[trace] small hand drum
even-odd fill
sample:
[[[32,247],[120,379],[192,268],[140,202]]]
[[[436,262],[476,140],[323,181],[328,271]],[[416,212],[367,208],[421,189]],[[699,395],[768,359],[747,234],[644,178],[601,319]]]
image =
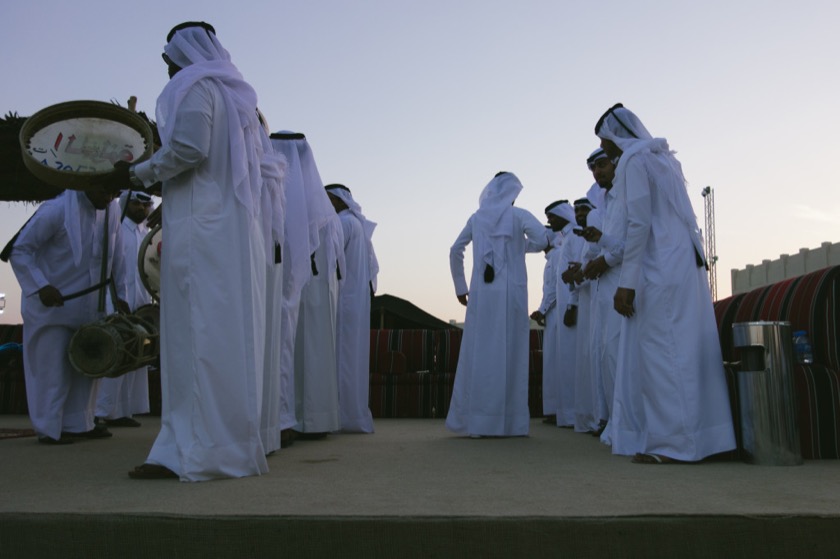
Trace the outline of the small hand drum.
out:
[[[149,158],[153,150],[153,135],[150,127],[141,117],[132,111],[113,104],[96,101],[73,101],[53,105],[39,111],[24,122],[19,137],[24,164],[30,172],[42,181],[56,187],[79,190],[91,188],[91,181],[112,171],[117,160],[136,163]]]

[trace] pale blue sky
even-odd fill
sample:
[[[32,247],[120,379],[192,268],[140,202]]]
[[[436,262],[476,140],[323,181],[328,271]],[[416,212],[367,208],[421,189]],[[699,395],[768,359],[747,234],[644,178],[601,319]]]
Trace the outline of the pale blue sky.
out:
[[[369,218],[380,223],[374,238],[381,266],[380,291],[405,298],[441,318],[463,320],[464,310],[456,301],[448,267],[448,249],[470,214],[484,185],[499,169],[515,172],[526,187],[516,204],[543,218],[542,209],[554,199],[582,197],[592,181],[583,161],[597,145],[592,126],[604,110],[619,100],[636,112],[654,136],[666,137],[682,162],[701,227],[703,218],[702,187],[715,188],[719,295],[729,295],[730,269],[840,239],[840,206],[832,161],[839,151],[838,68],[840,4],[833,1],[641,1],[627,2],[402,0],[214,2],[148,0],[142,3],[49,0],[37,2],[7,2],[0,10],[0,112],[16,111],[25,117],[55,102],[139,98],[139,108],[153,114],[156,97],[168,78],[160,56],[167,31],[180,21],[201,19],[213,24],[234,62],[257,91],[272,128],[305,132],[311,144],[324,181],[348,184]],[[34,210],[30,205],[0,203],[0,239],[4,244]],[[8,265],[0,263],[0,292],[6,292],[7,310],[0,322],[18,322],[20,291]],[[529,295],[532,311],[540,300],[543,257],[529,256]]]

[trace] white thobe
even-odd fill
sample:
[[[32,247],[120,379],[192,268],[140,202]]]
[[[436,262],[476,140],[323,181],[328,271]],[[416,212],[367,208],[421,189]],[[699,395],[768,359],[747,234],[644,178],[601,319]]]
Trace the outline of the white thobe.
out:
[[[648,169],[654,155],[644,152],[621,158],[612,190],[625,191],[627,230],[619,286],[635,290],[635,316],[623,320],[613,411],[610,419],[613,453],[630,455],[637,452],[660,454],[679,460],[694,461],[735,447],[734,432],[713,307],[704,268],[697,265],[694,238],[656,186],[656,176]]]
[[[324,433],[340,430],[338,383],[335,357],[337,314],[339,286],[336,250],[343,250],[343,244],[341,224],[337,216],[320,229],[320,244],[313,257],[318,274],[313,276],[305,286],[301,295],[295,351],[295,388],[296,414],[299,420],[296,430],[307,433]],[[334,237],[341,243],[335,247],[330,241]]]
[[[592,281],[585,280],[581,283],[575,285],[575,292],[577,299],[576,341],[575,374],[575,418],[574,427],[577,432],[588,432],[597,430],[602,418],[599,409],[603,392],[599,388],[600,381],[595,374],[591,359],[592,315],[593,298],[592,293]],[[594,252],[594,245],[584,241],[581,246],[579,257],[574,261],[579,263],[583,266]]]
[[[578,258],[583,239],[572,233],[573,224],[569,223],[563,230],[563,245],[560,250],[560,256],[556,262],[557,268],[555,273],[557,308],[558,314],[557,339],[558,368],[554,372],[555,376],[554,384],[557,406],[555,412],[558,426],[573,426],[575,419],[575,392],[577,325],[568,326],[564,325],[564,317],[569,305],[576,304],[572,286],[563,282],[562,275],[568,268],[570,263]]]
[[[230,130],[224,100],[216,82],[204,79],[195,82],[179,108],[170,142],[155,153],[151,159],[135,166],[136,175],[146,184],[163,181],[163,240],[161,272],[161,361],[163,409],[161,430],[146,462],[165,466],[179,475],[182,482],[262,474],[268,470],[260,434],[260,413],[264,353],[266,253],[260,219],[254,219],[238,200],[232,187],[226,182],[231,175],[230,134],[258,134],[258,130]]]
[[[339,289],[336,348],[341,430],[347,432],[373,433],[374,429],[372,415],[369,408],[370,315],[371,293],[370,259],[367,241],[361,221],[346,209],[339,212],[344,238],[344,247],[346,271],[342,271],[342,279]]]
[[[65,301],[62,307],[45,307],[41,302],[37,291],[50,284],[66,296],[100,283],[106,211],[95,209],[83,192],[67,190],[54,199],[44,202],[18,236],[10,257],[10,262],[22,290],[23,345],[25,378],[30,418],[37,435],[58,439],[62,432],[80,433],[93,429],[96,380],[77,372],[71,365],[67,356],[67,350],[71,337],[80,326],[103,318],[106,313],[98,311],[99,291]],[[125,267],[121,252],[113,250],[119,239],[119,205],[115,200],[108,208],[108,274],[112,269],[118,291],[124,289]],[[65,223],[66,204],[78,204],[81,252],[77,265]]]
[[[473,262],[482,262],[479,246],[484,240],[473,238],[475,214],[471,216],[450,250],[450,267],[457,295],[469,293],[464,330],[446,427],[457,434],[487,436],[525,436],[529,433],[528,381],[529,323],[527,305],[527,274],[525,264],[525,252],[544,249],[547,243],[545,228],[533,215],[521,208],[513,207],[513,235],[505,245],[505,262],[496,270],[492,283],[484,283],[484,266],[474,265],[469,288],[466,281],[463,260],[466,246],[473,242]]]
[[[615,386],[615,375],[618,364],[622,317],[614,309],[614,297],[620,275],[626,231],[626,210],[622,193],[619,199],[617,189],[613,188],[605,194],[604,203],[605,210],[603,214],[602,235],[597,244],[598,253],[595,258],[603,256],[608,266],[604,272],[593,284],[592,319],[593,323],[591,344],[593,366],[596,375],[600,380],[606,407],[600,415],[610,417],[613,406]],[[610,426],[608,425],[601,438],[606,444],[610,444]]]
[[[556,272],[557,266],[556,261],[560,256],[560,241],[559,236],[553,244],[553,248],[546,255],[546,263],[543,276],[543,297],[539,309],[546,319],[543,334],[543,350],[542,401],[544,415],[555,415],[557,407],[555,384],[555,374],[559,366],[559,357],[557,353],[557,342],[558,312],[556,302],[557,291],[556,286]]]
[[[282,252],[283,230],[285,223],[285,210],[284,183],[278,172],[278,158],[265,157],[261,164],[261,171],[263,175],[263,188],[261,192],[260,217],[262,231],[269,257],[266,259],[265,338],[263,378],[262,385],[262,401],[260,419],[260,435],[265,453],[269,454],[281,448],[281,421],[280,417],[281,389],[280,373],[281,365],[282,300],[282,289],[284,265]],[[260,134],[264,153],[274,154],[274,149],[267,134]]]
[[[100,380],[96,402],[96,416],[108,419],[116,419],[149,412],[148,366],[145,366],[115,378],[105,377]],[[121,222],[120,246],[116,250],[121,250],[126,266],[126,274],[125,291],[118,296],[129,305],[132,312],[141,306],[151,303],[151,296],[142,283],[137,263],[140,245],[148,232],[145,222],[138,224],[126,217]]]

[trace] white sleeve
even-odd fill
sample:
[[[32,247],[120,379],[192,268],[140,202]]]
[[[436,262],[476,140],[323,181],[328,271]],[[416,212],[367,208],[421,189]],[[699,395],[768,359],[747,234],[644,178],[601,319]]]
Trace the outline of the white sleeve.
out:
[[[184,98],[175,118],[173,133],[169,142],[155,153],[149,160],[139,163],[133,167],[136,176],[147,187],[157,182],[161,182],[179,175],[184,172],[197,167],[207,158],[210,150],[212,127],[213,106],[215,97],[207,85],[199,81],[191,89]]]
[[[454,284],[457,296],[468,294],[469,290],[465,277],[464,262],[464,253],[467,246],[472,240],[472,216],[467,223],[450,249],[450,269]]]

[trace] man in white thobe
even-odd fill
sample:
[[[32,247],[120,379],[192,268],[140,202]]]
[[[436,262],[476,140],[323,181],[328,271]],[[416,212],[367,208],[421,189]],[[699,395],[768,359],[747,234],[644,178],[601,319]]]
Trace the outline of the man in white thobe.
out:
[[[583,241],[581,237],[572,233],[576,226],[574,209],[568,202],[553,207],[547,214],[550,222],[557,227],[563,226],[558,230],[563,238],[558,257],[555,261],[555,285],[558,313],[558,324],[556,334],[556,349],[558,357],[558,367],[553,371],[550,388],[554,393],[556,426],[568,428],[574,426],[575,410],[575,385],[577,329],[574,319],[576,315],[576,297],[574,286],[563,281],[563,274],[578,257]]]
[[[372,433],[374,429],[372,415],[369,408],[370,358],[370,304],[377,287],[378,262],[372,243],[372,236],[377,223],[368,220],[346,186],[332,183],[325,188],[342,225],[344,244],[344,256],[346,270],[342,271],[337,318],[336,358],[339,383],[339,398],[341,431],[347,433]]]
[[[543,296],[538,309],[529,316],[543,327],[542,364],[543,373],[542,400],[544,418],[542,423],[556,425],[556,392],[553,388],[553,375],[548,372],[556,371],[558,364],[558,358],[556,344],[558,317],[556,302],[556,261],[559,257],[562,244],[562,235],[551,230],[550,224],[548,235],[552,242],[546,250],[546,262],[543,275]]]
[[[458,300],[467,307],[464,330],[450,405],[445,427],[458,434],[474,437],[491,436],[525,436],[529,433],[528,378],[529,324],[527,306],[527,274],[525,266],[525,253],[546,250],[549,241],[545,228],[530,212],[512,205],[523,188],[515,174],[503,172],[496,175],[483,190],[479,198],[479,208],[469,219],[450,250],[450,267]],[[464,270],[464,251],[471,242],[473,246],[473,269],[468,287]]]
[[[296,335],[300,309],[301,293],[312,275],[311,256],[318,247],[320,242],[318,221],[309,221],[308,192],[313,183],[313,170],[317,173],[313,157],[301,158],[303,153],[311,155],[311,150],[303,149],[308,143],[304,134],[286,131],[271,133],[271,143],[275,150],[286,158],[288,165],[284,186],[286,209],[283,250],[284,260],[281,301],[282,307],[282,326],[279,340],[280,354],[280,389],[279,418],[282,435],[281,446],[287,447],[294,443],[294,430],[299,421],[296,411],[295,360]]]
[[[592,244],[582,240],[579,246],[577,255],[572,255],[567,269],[562,275],[562,281],[573,286],[571,314],[565,322],[574,322],[576,331],[574,397],[574,427],[577,432],[595,433],[599,428],[599,398],[603,395],[595,380],[592,370],[591,351],[591,309],[592,305],[591,282],[578,273],[582,268],[583,263],[587,261]],[[576,226],[576,231],[580,231],[588,225],[588,218],[594,208],[589,198],[582,198],[574,201]]]
[[[70,339],[80,326],[105,318],[105,309],[99,310],[99,290],[75,297],[77,293],[100,283],[104,250],[103,243],[107,237],[106,277],[114,276],[118,293],[125,287],[125,266],[121,251],[115,249],[120,237],[119,206],[110,194],[98,188],[83,192],[69,190],[43,203],[11,243],[9,260],[22,289],[23,347],[27,399],[30,417],[39,442],[46,444],[68,444],[79,438],[104,438],[112,436],[105,426],[93,425],[97,380],[83,375],[71,366],[67,352]]]
[[[623,195],[615,200],[624,205],[626,230],[621,275],[614,296],[614,308],[623,318],[613,409],[609,425],[613,453],[633,455],[635,463],[658,464],[674,461],[698,461],[710,455],[733,449],[736,445],[712,302],[704,268],[705,260],[700,234],[688,196],[681,166],[663,138],[653,138],[635,114],[618,104],[607,111],[596,124],[595,132],[608,156],[619,159],[612,190]]]
[[[120,197],[120,206],[124,214],[121,223],[120,245],[114,250],[120,250],[126,265],[125,291],[120,298],[127,302],[132,312],[141,306],[151,304],[151,295],[142,283],[137,263],[140,245],[149,231],[146,220],[153,207],[151,195],[137,191],[125,191]],[[98,421],[109,427],[140,427],[140,422],[133,418],[133,414],[143,414],[149,412],[148,366],[144,366],[115,378],[105,377],[100,380],[97,394],[95,415]]]
[[[267,243],[266,290],[266,313],[265,346],[260,424],[260,434],[264,450],[268,456],[281,448],[281,368],[282,348],[280,343],[283,320],[282,310],[283,260],[283,250],[286,215],[284,185],[287,162],[284,156],[274,150],[269,137],[269,128],[262,113],[258,112],[264,133],[260,134],[264,153],[261,163],[261,172],[263,180],[261,207],[261,220],[264,239]]]
[[[169,34],[163,53],[171,79],[158,98],[156,115],[163,146],[149,160],[130,167],[126,174],[133,185],[146,186],[162,181],[163,205],[161,283],[161,360],[163,412],[161,430],[145,463],[128,474],[137,479],[177,477],[186,482],[263,474],[268,471],[260,429],[265,330],[266,248],[259,206],[263,187],[261,165],[263,154],[256,93],[243,79],[208,23],[188,22],[175,27]]]
[[[339,409],[339,393],[336,355],[337,321],[341,274],[345,268],[343,231],[340,219],[331,208],[332,216],[328,222],[321,227],[321,242],[312,257],[313,275],[304,287],[301,297],[295,352],[295,395],[298,424],[295,428],[297,438],[312,439],[321,438],[341,428]]]
[[[611,190],[614,177],[615,164],[602,149],[598,148],[587,158],[587,164],[602,192],[599,209],[589,214],[583,237],[591,245],[583,266],[583,276],[592,283],[591,326],[590,331],[592,337],[590,343],[591,361],[597,388],[603,394],[599,399],[601,405],[598,409],[599,425],[594,434],[600,435],[603,442],[609,445],[609,432],[605,431],[612,408],[622,317],[613,311],[613,296],[617,287],[623,253],[625,231],[623,205],[613,202],[617,194]],[[596,191],[590,188],[590,194],[597,199]]]
[[[301,292],[294,355],[295,414],[299,423],[294,427],[297,437],[312,439],[324,437],[329,433],[340,429],[337,363],[335,358],[339,285],[339,279],[345,266],[343,232],[341,222],[331,203],[319,174],[310,145],[305,140],[296,144],[303,172],[308,220],[311,227],[317,228],[319,236],[318,243],[311,255],[311,275]]]

